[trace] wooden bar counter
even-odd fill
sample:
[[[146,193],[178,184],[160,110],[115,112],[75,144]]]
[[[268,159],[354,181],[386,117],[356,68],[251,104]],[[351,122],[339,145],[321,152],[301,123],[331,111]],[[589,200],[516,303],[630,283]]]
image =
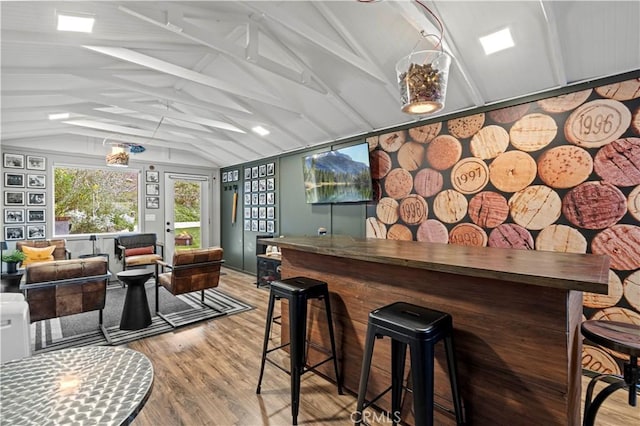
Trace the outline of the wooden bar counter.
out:
[[[408,241],[358,239],[346,236],[323,236],[319,237],[290,237],[270,239],[269,243],[282,249],[282,278],[305,276],[326,281],[330,291],[341,369],[345,388],[357,393],[368,313],[377,308],[396,301],[405,301],[449,313],[453,316],[460,385],[468,423],[475,425],[517,424],[580,425],[581,371],[581,354],[582,340],[579,329],[582,318],[582,291],[607,294],[609,257],[596,255],[469,247]],[[387,338],[377,341],[367,396],[372,397],[390,385],[390,346]],[[435,384],[436,402],[451,408],[451,400],[442,345],[438,345]],[[311,339],[328,348],[328,340],[320,303],[309,309],[312,322],[308,331]],[[454,424],[453,415],[436,408],[436,424]],[[404,404],[405,418],[412,423],[410,397]],[[287,339],[286,306],[283,306],[283,339]],[[309,355],[310,363],[327,356],[313,351]],[[388,398],[377,403],[382,408],[389,409]],[[334,376],[327,366],[323,371],[329,378]]]

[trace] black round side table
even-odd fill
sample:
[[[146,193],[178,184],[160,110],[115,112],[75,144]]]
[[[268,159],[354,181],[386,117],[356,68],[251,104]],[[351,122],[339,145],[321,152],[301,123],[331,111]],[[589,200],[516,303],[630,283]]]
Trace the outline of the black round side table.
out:
[[[24,270],[19,270],[16,272],[11,273],[5,272],[1,272],[1,292],[12,292],[19,293],[20,291],[19,287],[21,281],[24,274]]]
[[[117,277],[127,285],[127,291],[121,318],[120,327],[121,330],[138,330],[149,326],[152,322],[149,306],[145,289],[145,283],[155,273],[142,269],[132,269],[116,273]]]

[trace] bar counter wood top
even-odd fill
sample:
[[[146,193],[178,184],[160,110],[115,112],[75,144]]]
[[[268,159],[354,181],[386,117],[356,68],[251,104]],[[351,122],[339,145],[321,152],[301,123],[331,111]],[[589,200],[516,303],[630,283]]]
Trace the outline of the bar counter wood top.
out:
[[[408,302],[449,313],[453,317],[460,386],[468,424],[475,425],[518,424],[577,425],[581,423],[580,412],[582,339],[579,328],[582,318],[582,291],[607,294],[609,261],[607,256],[521,250],[471,247],[420,242],[354,238],[347,236],[321,236],[317,237],[287,237],[270,239],[269,244],[280,246],[282,253],[282,279],[303,276],[326,281],[329,286],[344,388],[357,393],[368,314],[376,308],[398,301]],[[390,339],[381,339],[376,343],[367,399],[390,386]],[[451,407],[450,390],[445,368],[444,351],[439,343],[436,350],[435,401],[446,407]],[[309,338],[323,347],[329,347],[321,306],[314,301],[310,310]],[[456,424],[451,414],[436,408],[435,424]],[[412,425],[410,393],[403,407],[403,418]],[[326,354],[309,349],[309,365],[325,358]],[[283,306],[283,341],[288,340],[287,308]],[[319,369],[330,378],[334,376],[328,367],[322,365]],[[377,402],[381,408],[389,409],[388,397]]]

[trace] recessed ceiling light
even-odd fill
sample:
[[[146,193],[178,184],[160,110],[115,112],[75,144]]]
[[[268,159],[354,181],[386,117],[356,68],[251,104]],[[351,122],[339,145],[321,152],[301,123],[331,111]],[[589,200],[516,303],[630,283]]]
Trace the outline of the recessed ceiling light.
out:
[[[495,32],[486,36],[480,37],[480,41],[484,49],[486,56],[497,52],[514,46],[514,42],[510,32],[509,28],[505,28],[505,29]]]
[[[57,15],[58,19],[57,30],[62,31],[67,31],[91,33],[95,20],[94,16],[87,14],[83,14],[63,12],[59,12]]]
[[[67,119],[71,116],[70,115],[69,113],[53,113],[48,115],[49,120],[60,120]]]
[[[265,136],[269,134],[270,134],[269,130],[259,125],[252,128],[253,131],[261,136]]]

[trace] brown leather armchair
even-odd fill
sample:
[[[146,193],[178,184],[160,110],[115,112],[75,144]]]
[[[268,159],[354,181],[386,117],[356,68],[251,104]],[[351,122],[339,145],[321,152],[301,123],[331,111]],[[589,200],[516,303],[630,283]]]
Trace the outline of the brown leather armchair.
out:
[[[30,321],[32,322],[97,310],[99,311],[98,325],[100,329],[110,344],[110,339],[103,324],[103,311],[106,299],[106,288],[110,274],[108,270],[108,263],[105,257],[95,257],[91,258],[76,259],[36,263],[26,266],[25,283],[19,287],[23,290],[30,309]]]
[[[223,257],[223,249],[218,247],[183,250],[175,252],[171,265],[163,261],[156,261],[156,283],[155,294],[156,304],[155,313],[176,328],[175,323],[161,313],[159,309],[159,288],[163,285],[173,296],[196,291],[201,291],[201,304],[217,311],[215,307],[205,303],[204,290],[218,286],[221,266],[224,262]],[[171,272],[163,272],[168,268]]]
[[[162,243],[157,241],[156,233],[142,233],[140,234],[126,234],[115,237],[115,254],[121,262],[123,271],[133,267],[153,265],[158,260],[163,260],[164,254],[164,247]]]

